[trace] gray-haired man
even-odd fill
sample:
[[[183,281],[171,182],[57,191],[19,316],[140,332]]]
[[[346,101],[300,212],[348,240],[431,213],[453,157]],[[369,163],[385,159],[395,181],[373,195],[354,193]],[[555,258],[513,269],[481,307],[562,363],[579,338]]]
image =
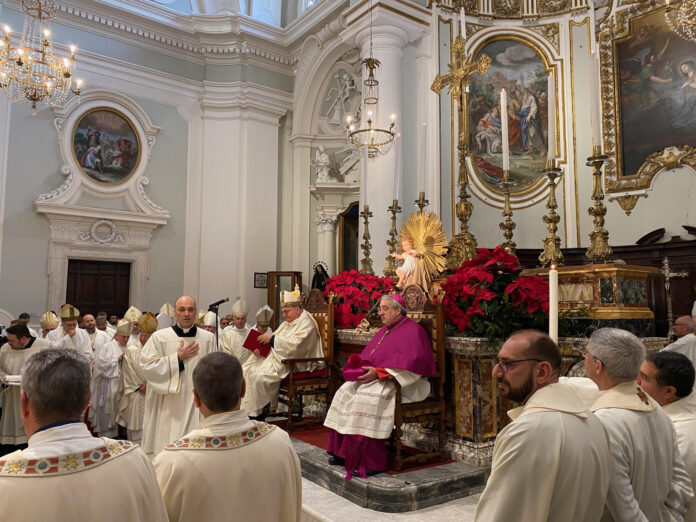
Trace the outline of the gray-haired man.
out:
[[[130,442],[93,437],[82,420],[89,399],[90,363],[85,357],[71,349],[48,349],[35,354],[27,362],[22,372],[21,397],[21,417],[28,438],[28,448],[10,454],[0,459],[0,511],[3,520],[96,520],[108,522],[135,521],[167,521],[166,511],[158,489],[154,471],[146,456],[138,446]]]

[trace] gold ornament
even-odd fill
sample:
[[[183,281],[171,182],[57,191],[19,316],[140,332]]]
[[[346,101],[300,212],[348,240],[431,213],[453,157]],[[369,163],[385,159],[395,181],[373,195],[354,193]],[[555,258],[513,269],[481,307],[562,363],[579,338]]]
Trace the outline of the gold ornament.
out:
[[[413,243],[413,247],[419,254],[429,281],[432,281],[434,277],[445,269],[446,261],[444,256],[447,246],[447,241],[440,219],[433,213],[420,211],[412,214],[402,227],[399,235],[401,239],[410,239]]]

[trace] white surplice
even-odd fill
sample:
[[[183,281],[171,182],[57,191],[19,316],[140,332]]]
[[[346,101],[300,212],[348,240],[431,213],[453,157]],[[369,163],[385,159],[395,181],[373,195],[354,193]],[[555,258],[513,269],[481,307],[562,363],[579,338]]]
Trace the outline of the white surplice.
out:
[[[37,432],[28,440],[28,448],[0,457],[0,518],[7,521],[42,521],[167,522],[166,510],[159,491],[154,470],[147,457],[138,446],[128,441],[94,438],[83,423],[72,423]]]
[[[676,433],[678,446],[685,463],[687,471],[692,481],[692,487],[696,487],[696,391],[692,391],[690,395],[672,403],[663,406],[664,411],[668,414],[674,425]],[[692,503],[684,518],[684,522],[696,522],[696,498]]]
[[[273,347],[266,358],[252,355],[247,359],[243,366],[244,377],[246,381],[246,394],[242,401],[242,407],[252,416],[257,415],[265,405],[276,399],[281,380],[289,374],[288,366],[282,363],[282,359],[320,358],[324,356],[317,324],[309,312],[303,310],[299,317],[291,322],[284,322],[274,331]],[[310,372],[321,367],[323,363],[310,362],[295,365],[296,371]]]
[[[670,351],[683,354],[691,360],[692,364],[696,365],[696,336],[693,332],[683,336],[665,347],[660,351]]]
[[[2,394],[2,414],[0,418],[0,444],[17,445],[26,443],[27,439],[21,419],[20,408],[20,386],[9,386]],[[22,366],[32,355],[42,350],[52,348],[52,344],[44,339],[34,338],[31,347],[20,349],[13,349],[6,343],[0,349],[0,376],[21,374]]]
[[[302,486],[299,460],[287,433],[272,425],[251,421],[244,410],[212,415],[203,420],[200,427],[167,447],[153,461],[159,483],[171,521],[220,521],[225,520],[300,521],[302,505]]]
[[[395,384],[387,379],[379,379],[366,384],[355,381],[347,381],[336,391],[327,414],[324,425],[344,435],[362,435],[377,439],[387,439],[391,434],[394,426],[395,406]],[[424,400],[430,394],[430,384],[428,379],[407,370],[389,369],[384,369],[396,378],[402,388],[402,403],[418,402]]]
[[[241,345],[251,329],[247,324],[242,330],[235,327],[225,329],[220,338],[220,351],[236,356],[242,365],[252,353]]]
[[[125,427],[128,431],[128,440],[141,441],[142,431],[145,407],[145,395],[139,389],[146,380],[140,369],[139,362],[142,347],[131,344],[126,350],[122,361],[119,388],[117,396],[118,410],[116,419],[117,423]]]
[[[148,455],[158,453],[167,445],[195,428],[200,421],[200,415],[193,402],[193,391],[192,374],[198,361],[207,354],[215,351],[215,339],[213,334],[197,327],[195,337],[178,337],[172,327],[154,332],[140,352],[140,371],[147,381],[142,447]],[[177,350],[182,340],[185,346],[194,340],[199,344],[198,355],[183,361],[184,370],[179,372],[179,362]]]
[[[600,421],[586,407],[571,387],[556,382],[537,390],[523,406],[511,410],[507,413],[513,421],[498,434],[494,449],[491,474],[477,506],[475,520],[484,522],[522,521],[585,522],[599,521],[602,515],[611,473],[610,440]]]
[[[608,390],[602,391],[592,408],[609,433],[612,449],[612,478],[603,520],[633,522],[656,522],[681,521],[693,497],[692,485],[679,450],[674,426],[669,417],[661,407],[633,381],[619,384]]]
[[[119,359],[125,348],[114,339],[99,348],[95,355],[95,362],[92,377],[91,395],[89,413],[89,420],[94,431],[102,436],[111,437],[118,433],[116,422],[116,414],[118,410],[118,405],[116,400],[119,384],[121,365]]]
[[[63,330],[62,326],[60,326],[48,333],[45,339],[49,341],[55,348],[73,349],[87,357],[91,364],[94,359],[94,353],[92,349],[90,340],[87,332],[77,327],[72,338]]]
[[[94,353],[95,353],[105,344],[109,342],[113,339],[113,336],[108,334],[108,333],[95,328],[95,332],[91,334],[85,330],[90,340],[90,344]]]

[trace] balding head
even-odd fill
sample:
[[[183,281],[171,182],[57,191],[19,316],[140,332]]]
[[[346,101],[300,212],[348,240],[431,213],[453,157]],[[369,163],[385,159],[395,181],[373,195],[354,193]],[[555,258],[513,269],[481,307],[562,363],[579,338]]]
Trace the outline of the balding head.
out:
[[[691,316],[684,315],[677,318],[674,323],[673,328],[674,332],[677,337],[682,337],[696,331],[696,323]]]
[[[520,330],[512,334],[510,338],[522,341],[526,343],[526,347],[524,353],[526,357],[549,363],[553,373],[557,378],[560,374],[561,366],[561,357],[559,349],[556,343],[545,333],[535,330]]]
[[[190,296],[181,296],[175,301],[174,314],[178,324],[181,328],[185,328],[187,329],[192,327],[195,321],[197,312],[197,304],[195,299]]]

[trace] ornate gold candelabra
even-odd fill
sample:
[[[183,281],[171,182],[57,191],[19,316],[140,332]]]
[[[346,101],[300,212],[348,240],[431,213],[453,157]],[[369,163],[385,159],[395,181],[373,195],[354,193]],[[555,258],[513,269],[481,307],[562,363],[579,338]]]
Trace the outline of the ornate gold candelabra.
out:
[[[509,176],[509,171],[505,169],[503,177],[500,183],[505,195],[503,213],[504,221],[498,225],[503,232],[505,240],[500,246],[502,246],[508,254],[516,256],[516,244],[512,241],[513,235],[513,231],[516,226],[512,219],[513,213],[510,204],[510,188],[514,183]]]
[[[419,198],[414,202],[419,209],[420,212],[423,212],[425,207],[429,206],[429,202],[425,197],[425,193],[423,192],[419,192]]]
[[[493,61],[486,55],[482,53],[478,60],[466,56],[465,47],[466,39],[460,33],[455,40],[452,47],[452,53],[454,60],[454,64],[449,64],[449,74],[436,76],[430,88],[439,95],[444,87],[448,87],[450,95],[457,101],[458,113],[458,127],[459,131],[458,144],[459,169],[457,185],[459,190],[456,212],[457,217],[460,222],[460,231],[452,239],[449,245],[450,251],[447,260],[447,269],[458,269],[464,261],[468,261],[476,255],[477,241],[468,228],[468,222],[473,211],[473,205],[469,200],[470,196],[467,191],[469,182],[466,163],[466,159],[470,152],[470,145],[468,108],[470,95],[468,91],[468,87],[471,76],[476,73],[485,74]]]
[[[612,250],[608,243],[608,232],[604,227],[604,217],[606,213],[606,208],[603,203],[604,198],[604,194],[602,186],[602,167],[606,162],[609,157],[601,153],[601,146],[593,146],[593,155],[587,159],[587,165],[592,167],[593,183],[593,192],[592,194],[593,206],[588,209],[589,215],[593,216],[593,220],[594,226],[593,231],[589,234],[591,242],[589,247],[586,252],[586,257],[593,263],[604,263],[609,262],[612,254]]]
[[[553,160],[550,160],[545,171],[545,175],[549,181],[549,196],[546,208],[550,211],[541,219],[547,224],[548,230],[548,235],[544,240],[544,249],[539,258],[542,268],[551,265],[562,266],[564,263],[564,257],[560,249],[560,239],[556,234],[557,230],[557,226],[560,221],[560,217],[557,213],[556,187],[559,182],[562,175],[561,171],[554,164]]]
[[[369,206],[365,205],[363,211],[359,214],[364,220],[364,231],[362,236],[363,242],[361,246],[364,256],[361,260],[361,266],[360,273],[374,275],[372,260],[370,257],[371,246],[369,228],[369,220],[373,215],[373,213],[369,211]]]
[[[386,258],[386,264],[383,273],[385,277],[392,277],[396,275],[396,261],[392,254],[396,252],[398,243],[397,218],[397,214],[401,212],[401,208],[398,204],[398,200],[394,198],[392,205],[387,209],[392,213],[391,228],[389,234],[389,238],[386,242],[389,248],[389,254]]]

